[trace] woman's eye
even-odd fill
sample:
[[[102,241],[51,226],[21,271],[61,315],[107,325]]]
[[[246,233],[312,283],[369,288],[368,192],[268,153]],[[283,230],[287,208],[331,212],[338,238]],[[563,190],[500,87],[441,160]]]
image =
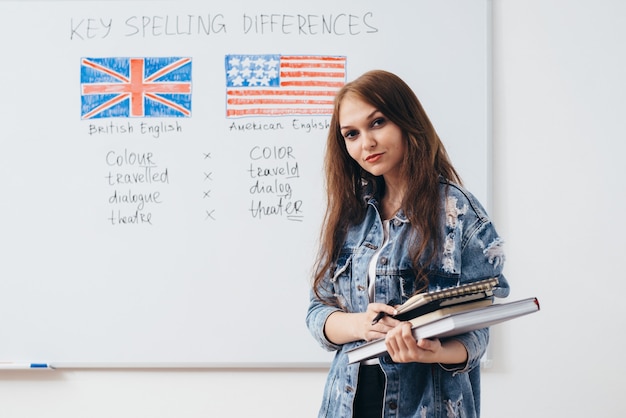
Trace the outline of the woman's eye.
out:
[[[357,131],[351,130],[350,131],[346,131],[343,136],[344,136],[345,139],[353,139],[358,133]]]
[[[372,127],[374,127],[382,125],[385,123],[385,119],[382,117],[381,117],[374,119],[372,122]]]

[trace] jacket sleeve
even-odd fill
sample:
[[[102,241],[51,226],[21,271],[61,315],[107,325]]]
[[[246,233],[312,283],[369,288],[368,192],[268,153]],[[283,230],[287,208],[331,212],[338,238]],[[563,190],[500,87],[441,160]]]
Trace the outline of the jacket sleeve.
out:
[[[320,345],[320,346],[328,351],[334,351],[339,350],[341,346],[334,344],[327,339],[324,330],[326,321],[331,314],[340,310],[338,307],[333,306],[323,303],[312,290],[310,293],[310,302],[306,317],[306,324],[313,337]],[[329,296],[328,291],[325,296]],[[322,293],[323,297],[325,294],[323,291]]]
[[[447,365],[441,364],[442,368],[455,374],[468,372],[480,366],[480,362],[486,351],[489,340],[489,328],[485,328],[453,337],[456,340],[460,341],[465,347],[468,354],[468,359],[464,364],[458,365]]]
[[[493,224],[487,217],[482,217],[477,219],[474,226],[467,231],[463,241],[463,245],[461,251],[461,282],[476,280],[481,278],[496,277],[499,279],[498,285],[494,290],[494,296],[501,298],[507,297],[509,293],[509,285],[503,274],[504,260],[505,262],[504,242],[497,233]]]
[[[509,292],[509,285],[503,274],[503,269],[505,258],[503,247],[504,242],[497,233],[493,224],[482,207],[470,194],[465,205],[459,206],[458,201],[454,199],[452,208],[462,208],[462,216],[454,220],[457,233],[462,230],[460,239],[454,244],[460,252],[460,283],[469,282],[491,277],[497,277],[499,281],[497,286],[494,290],[494,296],[501,298],[508,296]],[[486,351],[489,340],[489,329],[485,328],[454,337],[464,345],[469,356],[466,364],[454,366],[441,366],[445,369],[457,373],[470,371],[479,366],[480,362]]]

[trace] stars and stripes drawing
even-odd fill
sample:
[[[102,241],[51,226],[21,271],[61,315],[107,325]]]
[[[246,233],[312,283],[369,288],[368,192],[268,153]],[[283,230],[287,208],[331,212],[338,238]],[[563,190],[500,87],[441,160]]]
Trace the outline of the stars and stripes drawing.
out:
[[[275,54],[265,54],[263,55],[226,55],[225,60],[226,82],[226,117],[236,117],[266,115],[332,115],[334,95],[346,82],[346,56],[286,56]]]
[[[187,57],[141,57],[137,58],[119,57],[110,57],[106,58],[81,58],[81,118],[86,119],[96,118],[163,117],[191,117],[191,69],[192,59]]]

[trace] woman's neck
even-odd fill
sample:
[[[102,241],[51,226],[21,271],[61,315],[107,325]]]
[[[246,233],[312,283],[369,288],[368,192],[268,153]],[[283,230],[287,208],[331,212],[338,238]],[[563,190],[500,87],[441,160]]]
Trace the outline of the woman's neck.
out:
[[[402,207],[404,195],[404,188],[393,187],[392,185],[386,184],[386,188],[385,193],[381,200],[381,214],[384,219],[391,219]]]

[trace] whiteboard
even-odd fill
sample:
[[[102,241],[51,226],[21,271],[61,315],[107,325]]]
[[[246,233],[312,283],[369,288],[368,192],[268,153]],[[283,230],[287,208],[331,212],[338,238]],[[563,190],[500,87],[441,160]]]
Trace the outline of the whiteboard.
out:
[[[0,205],[0,361],[48,362],[59,367],[312,367],[328,364],[332,355],[319,348],[304,325],[312,266],[324,207],[322,157],[330,116],[324,100],[286,105],[250,93],[256,87],[286,89],[279,76],[260,74],[255,81],[245,77],[242,61],[285,62],[298,57],[330,61],[342,71],[341,84],[375,67],[395,72],[413,86],[468,187],[487,205],[489,195],[490,85],[489,4],[486,0],[352,1],[247,1],[212,3],[197,1],[1,1],[0,6],[0,116],[0,179],[2,190]]]

